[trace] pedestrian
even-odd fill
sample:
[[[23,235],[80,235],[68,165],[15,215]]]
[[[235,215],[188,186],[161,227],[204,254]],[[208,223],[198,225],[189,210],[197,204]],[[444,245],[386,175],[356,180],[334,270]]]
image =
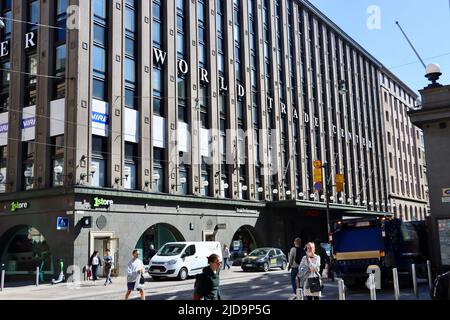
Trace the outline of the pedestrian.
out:
[[[102,263],[100,258],[98,255],[99,252],[98,251],[94,251],[89,260],[88,264],[90,268],[92,271],[92,278],[95,286],[96,284],[96,280],[98,280],[98,270],[101,265],[102,267]]]
[[[112,284],[111,276],[111,272],[114,267],[114,257],[110,254],[110,250],[106,248],[105,253],[104,258],[103,258],[106,277],[104,285],[107,286],[108,284]]]
[[[223,260],[223,265],[224,263],[223,270],[224,268],[224,271],[227,266],[229,270],[230,269],[230,265],[228,264],[228,260],[230,257],[230,251],[228,247],[224,243]]]
[[[194,291],[193,300],[221,300],[220,288],[219,287],[220,281],[219,276],[221,263],[220,258],[217,254],[213,254],[208,257],[208,266],[204,268],[201,274],[197,275],[196,280],[194,286]]]
[[[317,286],[321,286],[321,280],[319,272],[320,270],[320,256],[315,254],[315,245],[312,241],[306,244],[307,254],[302,259],[299,268],[298,276],[299,278],[299,282],[303,289],[303,293],[307,298],[309,300],[319,300],[321,293],[321,288],[318,291],[317,288],[311,288],[312,285],[317,284]]]
[[[291,283],[293,291],[293,295],[292,300],[296,299],[297,281],[297,276],[299,268],[299,266],[303,256],[305,255],[305,251],[301,248],[301,238],[297,237],[294,241],[294,245],[289,252],[288,263],[288,268],[291,272]]]
[[[132,253],[133,257],[129,262],[127,269],[127,290],[125,300],[129,300],[128,299],[132,291],[136,290],[140,292],[140,296],[141,300],[145,300],[145,295],[143,287],[141,283],[143,279],[144,267],[143,263],[139,258],[138,260],[139,255],[139,251],[134,249]]]
[[[327,254],[325,249],[321,246],[321,241],[320,239],[316,239],[315,242],[316,254],[320,256],[320,262],[321,260],[320,268],[320,272],[319,270],[320,275],[323,275],[323,271],[327,265],[329,266],[330,260],[328,254]]]

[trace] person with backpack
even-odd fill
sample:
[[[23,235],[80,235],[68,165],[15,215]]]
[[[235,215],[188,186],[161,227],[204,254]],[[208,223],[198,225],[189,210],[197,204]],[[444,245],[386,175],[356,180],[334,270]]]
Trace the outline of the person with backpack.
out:
[[[296,297],[297,283],[297,276],[299,268],[300,263],[302,259],[305,255],[305,251],[301,248],[301,238],[297,237],[294,241],[294,245],[291,249],[289,253],[288,262],[288,268],[291,272],[291,282],[294,296],[290,299],[295,299]]]
[[[217,254],[211,254],[208,258],[208,263],[209,265],[204,268],[202,273],[196,276],[196,280],[194,285],[194,289],[193,300],[221,300],[221,296],[219,286],[220,280],[219,275],[221,267],[222,262]]]

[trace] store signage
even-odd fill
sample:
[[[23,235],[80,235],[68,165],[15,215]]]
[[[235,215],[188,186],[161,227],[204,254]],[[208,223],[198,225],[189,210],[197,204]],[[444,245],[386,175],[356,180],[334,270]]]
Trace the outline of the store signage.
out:
[[[104,124],[108,125],[109,123],[109,115],[102,113],[96,112],[92,112],[92,121],[97,123]]]
[[[347,132],[343,129],[338,130],[338,127],[334,124],[332,124],[332,131],[334,136],[340,136],[342,138],[346,138],[350,141],[353,141],[369,149],[373,149],[373,143],[369,140],[361,137],[351,132]],[[161,66],[165,64],[168,53],[156,48],[153,48],[153,53],[154,61],[157,65]],[[185,60],[179,59],[177,62],[177,70],[179,74],[185,75],[189,73],[189,65]],[[305,111],[304,116],[304,123],[308,124],[312,121],[315,128],[320,129],[320,120],[317,116],[310,120],[310,116]],[[199,75],[200,81],[204,84],[210,83],[208,71],[202,68],[199,68]],[[220,92],[227,92],[229,89],[227,84],[225,78],[218,76],[218,86]],[[236,92],[238,97],[244,97],[246,92],[244,87],[238,83],[236,86]],[[280,101],[280,110],[281,114],[287,114],[289,107]],[[274,100],[271,96],[266,96],[268,109],[273,109]],[[295,120],[299,121],[298,113],[296,108],[292,108],[292,115]]]
[[[28,128],[35,127],[36,123],[36,121],[35,117],[31,117],[33,118],[27,118],[22,120],[22,129],[26,129]]]
[[[25,202],[20,202],[16,201],[11,203],[11,211],[14,212],[20,209],[27,209],[29,207],[29,203]]]
[[[3,133],[9,132],[8,131],[8,123],[3,123],[5,124],[0,124],[0,134]]]
[[[63,217],[57,217],[57,230],[69,230],[69,218]]]
[[[31,48],[36,47],[37,44],[36,35],[34,32],[29,32],[25,34],[24,44],[24,48],[27,49]],[[2,58],[9,55],[10,51],[10,39],[9,39],[2,42],[0,42],[0,58]]]
[[[113,200],[108,200],[101,198],[95,197],[94,199],[94,203],[93,207],[96,208],[103,206],[107,206],[108,207],[114,205]]]

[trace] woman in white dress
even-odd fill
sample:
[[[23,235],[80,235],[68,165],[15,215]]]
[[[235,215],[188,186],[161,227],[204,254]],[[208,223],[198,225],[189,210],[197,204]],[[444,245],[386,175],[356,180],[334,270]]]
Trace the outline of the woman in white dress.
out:
[[[311,292],[308,283],[308,279],[311,278],[320,277],[319,270],[320,272],[320,256],[315,254],[315,245],[313,242],[309,242],[306,246],[307,252],[306,256],[303,257],[300,264],[298,276],[302,287],[304,296],[306,296],[308,300],[318,300],[321,296],[321,291]]]

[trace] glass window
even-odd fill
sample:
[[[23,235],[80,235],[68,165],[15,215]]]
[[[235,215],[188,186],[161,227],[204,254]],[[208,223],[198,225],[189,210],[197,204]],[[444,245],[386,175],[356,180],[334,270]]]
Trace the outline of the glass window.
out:
[[[125,12],[125,27],[127,31],[135,33],[135,12],[133,9],[126,7]]]
[[[126,81],[134,83],[135,81],[135,61],[129,58],[126,58],[125,61],[125,79]]]
[[[56,65],[55,63],[56,72],[61,71],[61,70],[64,71],[66,62],[66,44],[59,46],[56,49]]]
[[[106,50],[97,46],[93,46],[93,66],[94,70],[100,72],[105,73],[106,71]]]
[[[129,89],[125,89],[125,106],[132,109],[137,109],[137,106],[135,96],[135,91]]]
[[[94,78],[93,81],[93,97],[97,99],[105,101],[106,99],[106,88],[105,81],[98,79]]]
[[[106,0],[93,0],[94,14],[95,15],[101,18],[106,19]]]
[[[97,24],[94,24],[94,41],[100,44],[105,45],[106,43],[106,28],[103,27]]]

